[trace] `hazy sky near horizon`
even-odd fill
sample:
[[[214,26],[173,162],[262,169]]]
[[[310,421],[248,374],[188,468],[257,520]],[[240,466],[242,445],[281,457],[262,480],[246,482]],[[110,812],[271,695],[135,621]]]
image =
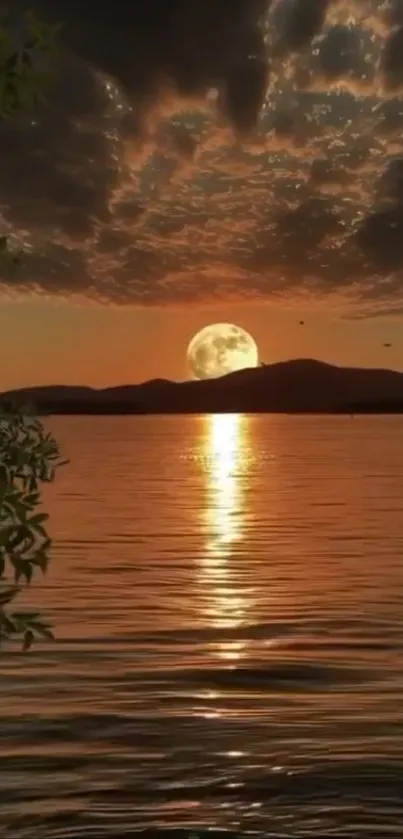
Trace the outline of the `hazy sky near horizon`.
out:
[[[403,367],[403,2],[399,0],[142,0],[115,0],[114,4],[73,0],[13,0],[12,8],[33,7],[63,23],[59,61],[53,71],[48,104],[32,115],[0,127],[0,155],[7,163],[0,171],[0,228],[29,253],[19,274],[0,277],[0,350],[3,360],[0,389],[52,382],[103,385],[158,377],[185,378],[185,348],[195,331],[211,321],[232,321],[252,332],[264,362],[299,356],[315,357],[341,364]]]

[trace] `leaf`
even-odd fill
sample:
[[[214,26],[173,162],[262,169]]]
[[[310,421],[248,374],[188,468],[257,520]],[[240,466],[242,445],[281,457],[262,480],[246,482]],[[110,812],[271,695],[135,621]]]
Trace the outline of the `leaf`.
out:
[[[8,486],[10,478],[9,470],[7,468],[4,464],[0,464],[0,490],[2,490]]]
[[[42,524],[49,519],[49,515],[45,513],[40,513],[33,516],[29,519],[28,520],[29,525],[36,528],[37,526]]]
[[[47,537],[47,533],[44,528],[40,525],[35,525],[34,528],[35,532],[44,540],[45,540],[49,537]]]
[[[33,612],[8,612],[9,605],[20,592],[19,580],[29,584],[37,568],[44,573],[48,565],[52,542],[46,530],[48,514],[38,508],[41,502],[40,488],[42,480],[53,478],[61,463],[58,446],[52,435],[44,430],[42,423],[38,418],[20,412],[18,406],[2,403],[0,399],[0,581],[10,567],[14,571],[16,585],[0,584],[0,643],[17,636],[23,636],[25,649],[29,649],[36,636],[52,640],[53,634],[51,626],[42,620],[40,614]],[[1,30],[0,26],[0,64],[2,59]],[[1,93],[1,75],[0,71],[0,97]]]
[[[27,496],[26,495],[26,500],[29,505],[35,506],[39,501],[39,494],[36,492],[31,492],[31,490]]]
[[[50,626],[40,621],[33,620],[35,621],[30,621],[30,625],[33,630],[39,635],[44,638],[48,640],[54,640],[54,636]]]
[[[6,605],[12,601],[20,591],[19,587],[14,586],[1,590],[0,588],[0,607]]]
[[[0,530],[0,546],[8,547],[9,542],[12,536],[15,535],[15,528],[13,525],[9,525],[1,529]]]
[[[25,624],[34,622],[40,618],[39,613],[27,612],[13,612],[12,616],[15,621]]]
[[[28,488],[30,492],[36,492],[38,486],[38,482],[36,476],[32,475],[28,477]]]
[[[24,566],[22,574],[25,578],[27,584],[30,584],[33,574],[33,569],[32,564],[28,561],[24,562]]]
[[[31,561],[33,565],[39,568],[42,573],[45,574],[47,570],[49,562],[49,557],[40,550]]]
[[[43,552],[48,552],[50,549],[52,545],[52,541],[48,536],[46,540],[41,546],[40,551]]]
[[[33,537],[28,527],[24,524],[20,524],[19,526],[16,525],[13,529],[13,533],[9,538],[6,544],[6,548],[8,552],[14,551],[21,548],[27,540],[30,545],[33,541]]]
[[[27,651],[31,648],[34,641],[34,634],[31,629],[30,631],[29,629],[24,633],[23,644],[23,652]]]
[[[25,578],[26,583],[29,585],[32,579],[33,573],[33,569],[32,565],[29,561],[23,560],[14,561],[15,575],[15,580],[17,583],[22,579],[20,578]]]
[[[19,632],[18,626],[16,622],[14,622],[13,618],[5,613],[0,611],[0,625],[2,633],[6,635],[7,637],[11,637]]]

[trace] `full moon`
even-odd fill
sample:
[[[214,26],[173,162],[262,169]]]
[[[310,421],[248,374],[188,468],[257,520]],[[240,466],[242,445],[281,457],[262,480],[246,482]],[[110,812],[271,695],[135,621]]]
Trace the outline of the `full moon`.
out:
[[[259,362],[258,349],[253,337],[243,329],[235,325],[226,323],[219,323],[206,326],[193,337],[187,349],[187,361],[189,369],[193,377],[198,380],[216,378],[241,369],[257,367]]]

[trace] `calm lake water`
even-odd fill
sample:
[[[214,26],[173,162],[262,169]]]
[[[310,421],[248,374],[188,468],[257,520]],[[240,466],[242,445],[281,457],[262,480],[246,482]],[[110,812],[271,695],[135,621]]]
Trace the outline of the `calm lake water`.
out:
[[[144,829],[150,836],[182,834],[283,837],[403,837],[403,417],[220,417],[54,418],[47,422],[71,461],[44,494],[55,542],[51,568],[45,583],[38,578],[25,602],[40,607],[55,620],[57,642],[35,648],[29,656],[13,651],[1,659],[0,702],[0,831],[3,839],[121,839]]]

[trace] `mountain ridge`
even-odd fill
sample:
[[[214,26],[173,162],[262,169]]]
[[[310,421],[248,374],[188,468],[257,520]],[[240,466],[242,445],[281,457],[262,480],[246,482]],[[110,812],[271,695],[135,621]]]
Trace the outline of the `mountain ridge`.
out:
[[[382,368],[343,367],[315,359],[300,358],[235,371],[217,379],[174,381],[158,378],[139,383],[96,388],[83,385],[47,385],[10,390],[0,393],[0,404],[12,404],[19,408],[30,401],[39,413],[113,413],[159,413],[270,412],[302,413],[317,412],[354,412],[362,408],[371,413],[377,412],[381,403],[385,411],[389,402],[389,412],[403,412],[403,372]]]

